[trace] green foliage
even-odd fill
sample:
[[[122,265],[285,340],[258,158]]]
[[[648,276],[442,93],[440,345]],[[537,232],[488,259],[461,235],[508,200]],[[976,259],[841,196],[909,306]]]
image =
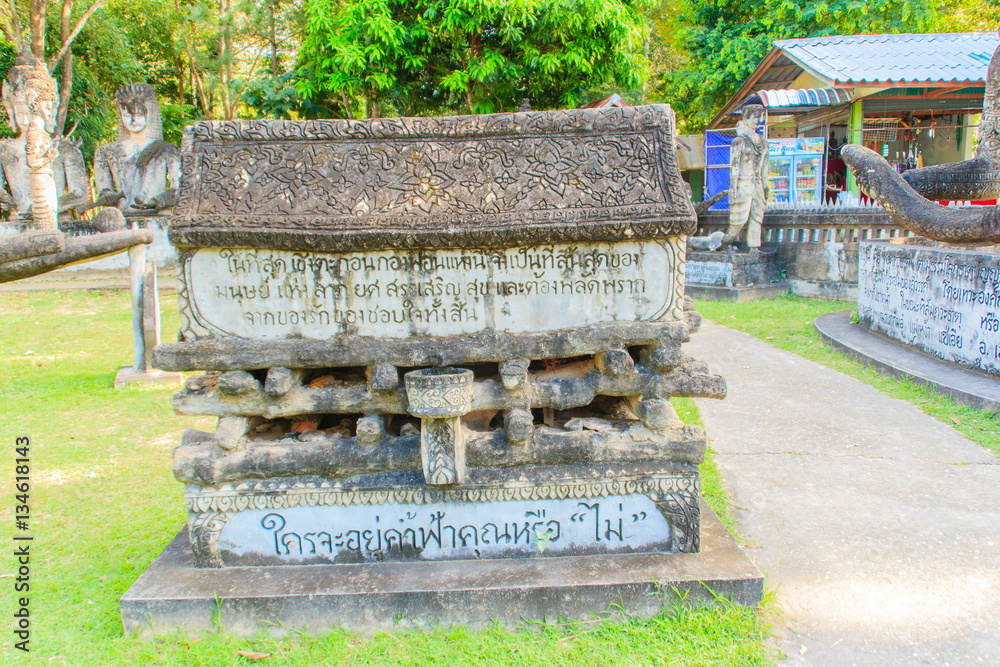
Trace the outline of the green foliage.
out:
[[[236,83],[241,91],[241,100],[257,118],[298,119],[306,119],[338,117],[342,110],[322,106],[309,99],[304,99],[298,94],[295,85],[299,75],[295,72],[290,72],[277,77],[269,77]]]
[[[615,86],[632,90],[641,84],[645,62],[643,52],[647,31],[638,0],[522,0],[516,3],[499,0],[454,1],[446,0],[309,0],[306,5],[306,28],[300,56],[298,91],[304,98],[333,100],[349,116],[358,116],[357,101],[363,102],[365,116],[374,117],[389,111],[405,115],[455,110],[481,114],[516,109],[523,97],[529,97],[535,109],[577,106],[587,91]]]
[[[8,71],[14,64],[17,54],[12,44],[0,38],[0,79],[5,80]],[[6,112],[2,115],[5,120],[0,121],[0,139],[14,137],[18,135],[6,118]]]
[[[671,103],[688,132],[700,131],[753,71],[770,49],[774,40],[840,34],[844,35],[913,32],[934,32],[941,24],[940,2],[933,0],[829,0],[822,2],[807,0],[686,0],[678,8],[676,35],[665,46],[683,54],[683,61],[677,69],[659,72],[650,96]]]

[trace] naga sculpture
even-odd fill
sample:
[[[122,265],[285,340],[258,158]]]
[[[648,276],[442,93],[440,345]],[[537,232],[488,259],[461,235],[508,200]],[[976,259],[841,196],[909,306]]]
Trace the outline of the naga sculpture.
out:
[[[1000,198],[1000,46],[991,59],[987,73],[983,109],[978,129],[978,144],[975,158],[962,162],[910,170],[901,176],[877,153],[859,145],[846,145],[842,150],[844,159],[865,192],[880,203],[895,221],[915,233],[931,239],[958,244],[992,243],[1000,242],[1000,206],[963,208],[947,207],[928,201],[944,199],[971,200]]]
[[[163,140],[160,107],[153,88],[148,84],[132,84],[119,89],[117,96],[119,116],[118,141],[99,147],[95,153],[94,174],[99,196],[96,205],[114,205],[119,207],[126,216],[149,216],[173,206],[175,188],[180,178],[180,155],[177,147]]]
[[[87,187],[86,167],[80,149],[71,141],[52,137],[58,104],[58,93],[55,80],[51,78],[45,65],[25,50],[17,59],[3,84],[3,101],[11,123],[20,133],[18,137],[0,142],[0,204],[11,211],[10,218],[16,221],[33,221],[33,228],[56,229],[58,213],[85,202]]]

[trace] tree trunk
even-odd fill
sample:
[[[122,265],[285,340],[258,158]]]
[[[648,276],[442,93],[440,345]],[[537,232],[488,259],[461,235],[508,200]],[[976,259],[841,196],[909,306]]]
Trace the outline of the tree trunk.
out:
[[[274,6],[275,0],[269,0],[268,6],[269,8],[269,16],[270,26],[269,36],[271,51],[271,73],[273,77],[278,77],[278,58],[276,37],[275,28],[275,8]]]
[[[30,13],[31,49],[34,56],[38,59],[44,62],[45,56],[45,27],[47,12],[47,0],[30,0]]]
[[[67,49],[61,61],[62,65],[61,79],[59,89],[60,98],[55,131],[56,136],[62,136],[64,133],[73,81],[73,58],[71,50]],[[60,27],[60,33],[61,43],[65,43],[69,38],[73,28],[72,19],[73,0],[63,0]]]

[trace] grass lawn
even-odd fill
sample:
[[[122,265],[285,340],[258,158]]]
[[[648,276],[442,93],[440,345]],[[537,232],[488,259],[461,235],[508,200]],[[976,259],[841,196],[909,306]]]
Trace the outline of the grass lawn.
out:
[[[315,637],[234,639],[222,633],[209,633],[195,640],[176,636],[150,641],[123,637],[117,600],[185,523],[181,485],[172,478],[169,455],[186,427],[214,430],[213,419],[176,416],[170,406],[171,388],[112,390],[111,385],[116,368],[132,361],[129,296],[123,292],[40,292],[0,294],[0,435],[8,453],[0,481],[1,496],[8,499],[0,516],[13,533],[13,446],[16,435],[31,435],[32,631],[31,654],[25,655],[13,648],[15,639],[8,631],[3,634],[2,664],[139,665],[503,664],[602,665],[761,665],[770,663],[769,626],[763,617],[771,605],[752,611],[724,603],[698,610],[671,608],[653,619],[607,624],[594,622],[515,630],[495,628],[474,632],[461,628],[424,633],[382,633],[369,638],[341,631]],[[724,517],[728,516],[718,475],[710,461],[703,470],[707,498]],[[163,338],[170,339],[179,326],[175,297],[163,298]],[[10,620],[14,598],[12,578],[5,576],[2,614]],[[677,402],[684,421],[697,421],[697,412],[691,400]],[[8,548],[2,570],[9,575],[14,566]],[[270,654],[256,660],[239,652]]]
[[[855,303],[809,299],[789,295],[769,300],[738,304],[698,300],[695,307],[705,317],[724,326],[744,332],[775,346],[856,378],[873,386],[887,395],[911,402],[926,413],[957,429],[970,439],[979,443],[1000,457],[1000,417],[986,411],[965,406],[948,397],[908,380],[899,380],[886,376],[854,360],[845,354],[834,351],[822,341],[812,324],[817,317],[826,313],[855,308]]]

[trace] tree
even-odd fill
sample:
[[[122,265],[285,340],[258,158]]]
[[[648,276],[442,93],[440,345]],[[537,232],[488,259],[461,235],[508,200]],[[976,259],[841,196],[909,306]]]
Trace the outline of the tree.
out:
[[[840,34],[844,35],[935,31],[938,25],[947,25],[941,18],[969,2],[944,7],[935,0],[829,0],[822,2],[807,0],[682,0],[661,6],[661,11],[677,11],[679,28],[672,39],[666,39],[663,48],[683,53],[685,62],[672,71],[659,71],[650,97],[671,103],[686,131],[700,131],[752,72],[770,49],[774,40]]]
[[[362,101],[366,117],[379,117],[387,111],[405,115],[460,110],[473,114],[516,109],[523,97],[529,97],[535,108],[576,107],[586,91],[614,86],[630,90],[640,86],[645,68],[644,48],[647,33],[640,0],[391,0],[306,0],[306,27],[300,57],[298,91],[304,98],[329,100],[341,108],[345,116],[354,116],[358,100]]]

